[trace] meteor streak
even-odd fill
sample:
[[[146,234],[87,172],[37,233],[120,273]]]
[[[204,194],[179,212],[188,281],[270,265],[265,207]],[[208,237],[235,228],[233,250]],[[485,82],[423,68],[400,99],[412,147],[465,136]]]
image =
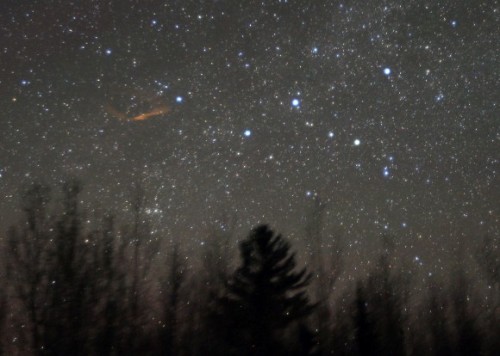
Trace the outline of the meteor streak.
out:
[[[156,108],[151,111],[144,113],[138,115],[129,119],[129,120],[134,121],[142,121],[155,116],[166,114],[169,112],[169,108],[165,105],[164,106]]]
[[[120,120],[127,121],[143,121],[153,117],[168,114],[170,111],[170,107],[163,103],[161,97],[148,95],[142,91],[138,90],[124,89],[117,91],[108,99],[104,105],[104,107],[107,113]]]
[[[105,108],[108,113],[117,118],[121,120],[130,121],[143,121],[152,117],[163,115],[169,113],[170,109],[166,105],[162,105],[154,108],[149,111],[133,116],[128,116],[114,107],[110,104],[106,104]]]

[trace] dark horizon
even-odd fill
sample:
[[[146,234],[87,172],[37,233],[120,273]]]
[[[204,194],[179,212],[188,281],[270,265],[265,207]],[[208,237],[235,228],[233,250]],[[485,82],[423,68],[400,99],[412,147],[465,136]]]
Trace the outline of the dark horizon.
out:
[[[120,215],[105,213],[90,218],[81,198],[83,185],[72,179],[56,189],[34,183],[22,196],[23,219],[9,227],[2,246],[2,266],[3,284],[0,290],[0,353],[52,355],[65,354],[123,354],[204,355],[207,349],[214,355],[408,355],[425,353],[432,355],[495,355],[499,349],[497,336],[500,296],[498,238],[484,237],[469,256],[462,254],[438,273],[423,273],[421,257],[409,262],[402,256],[399,236],[383,236],[372,258],[355,265],[346,250],[349,242],[341,235],[326,235],[324,229],[326,206],[316,199],[308,211],[302,240],[292,240],[266,225],[258,225],[243,237],[238,234],[232,219],[215,222],[205,235],[197,237],[202,241],[195,254],[186,236],[169,239],[153,229],[144,199],[144,190],[138,186],[129,200],[129,208]]]

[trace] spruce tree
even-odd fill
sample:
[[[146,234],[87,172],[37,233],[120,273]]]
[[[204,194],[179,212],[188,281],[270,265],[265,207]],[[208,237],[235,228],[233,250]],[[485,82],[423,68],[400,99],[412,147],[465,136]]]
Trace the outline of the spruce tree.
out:
[[[304,288],[309,284],[311,276],[305,268],[299,271],[295,271],[296,263],[294,254],[290,252],[290,245],[280,235],[276,235],[267,225],[262,225],[255,228],[241,244],[240,249],[242,264],[228,281],[226,295],[220,299],[221,312],[220,317],[225,324],[226,333],[225,338],[233,344],[225,352],[250,355],[273,355],[288,354],[285,339],[285,332],[292,333],[297,323],[310,315],[314,306],[309,301]]]

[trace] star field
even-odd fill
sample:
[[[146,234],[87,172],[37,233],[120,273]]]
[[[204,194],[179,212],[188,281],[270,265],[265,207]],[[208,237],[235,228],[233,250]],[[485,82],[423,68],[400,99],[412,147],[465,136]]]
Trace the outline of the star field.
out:
[[[347,259],[364,260],[356,251],[370,251],[384,233],[396,236],[403,257],[433,274],[461,243],[468,250],[481,235],[498,236],[498,155],[500,151],[498,124],[498,6],[492,1],[159,1],[92,1],[79,2],[57,1],[4,1],[0,7],[0,103],[0,226],[6,227],[17,214],[19,188],[35,179],[55,184],[69,177],[78,177],[85,185],[84,199],[90,210],[109,209],[119,213],[128,200],[132,183],[140,182],[147,192],[147,211],[157,230],[167,235],[179,235],[194,246],[208,226],[223,214],[234,213],[242,232],[260,222],[269,222],[284,234],[301,241],[307,208],[315,198],[327,203],[326,231],[338,231],[345,241]]]

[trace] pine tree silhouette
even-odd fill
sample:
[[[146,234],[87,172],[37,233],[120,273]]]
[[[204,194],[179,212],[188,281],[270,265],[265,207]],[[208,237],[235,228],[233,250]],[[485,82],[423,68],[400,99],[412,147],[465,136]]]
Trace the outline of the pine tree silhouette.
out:
[[[358,282],[356,290],[356,295],[354,303],[355,307],[354,323],[355,329],[355,336],[359,355],[362,356],[377,355],[377,338],[375,332],[375,326],[370,317],[367,306],[368,303],[365,288],[362,282]]]
[[[232,341],[231,349],[234,353],[252,355],[278,355],[287,353],[284,344],[284,332],[293,322],[302,320],[310,314],[314,307],[309,301],[304,288],[309,284],[311,276],[305,268],[295,273],[295,255],[290,253],[290,246],[280,235],[276,235],[267,225],[262,225],[255,228],[241,244],[240,249],[243,264],[236,271],[228,283],[226,295],[220,300],[222,320],[226,323],[228,340]]]

